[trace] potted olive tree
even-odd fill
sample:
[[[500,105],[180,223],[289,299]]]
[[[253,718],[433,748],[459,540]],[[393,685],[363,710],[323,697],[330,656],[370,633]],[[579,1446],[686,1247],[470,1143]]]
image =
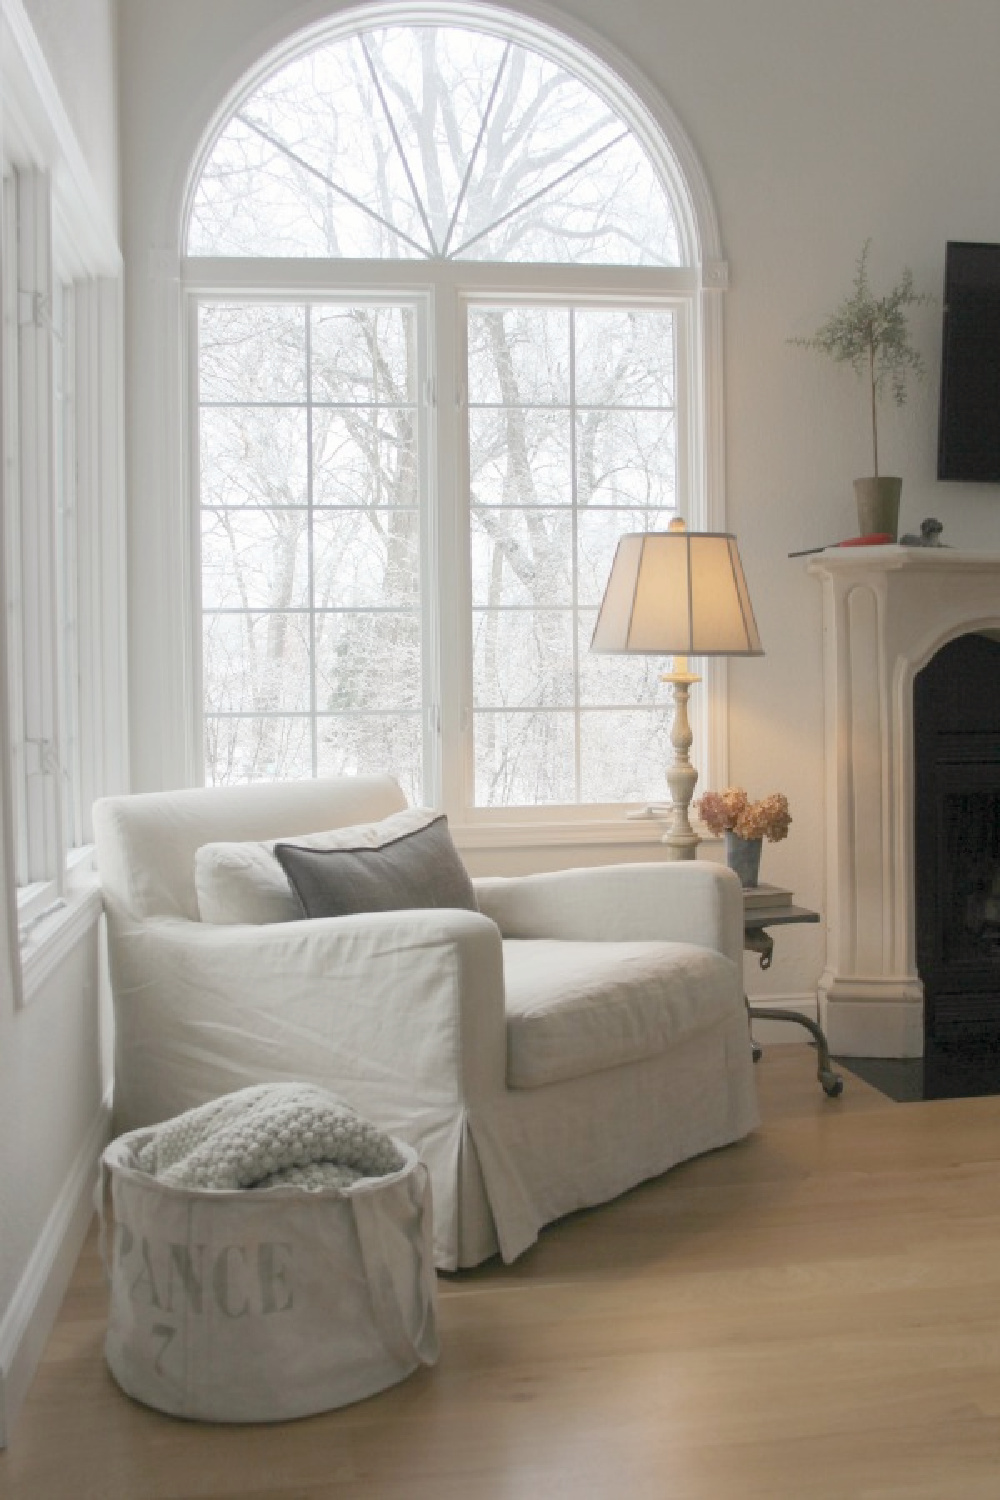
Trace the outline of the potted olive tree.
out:
[[[868,259],[871,239],[864,243],[857,264],[853,291],[810,339],[795,338],[789,342],[819,351],[840,362],[847,362],[865,382],[870,401],[873,458],[873,476],[854,480],[860,536],[883,532],[896,540],[902,479],[880,475],[878,443],[878,402],[888,389],[899,407],[906,402],[908,374],[921,378],[925,373],[924,361],[911,343],[907,309],[933,300],[929,295],[914,292],[912,272],[907,267],[892,290],[881,298],[873,295],[868,278]]]

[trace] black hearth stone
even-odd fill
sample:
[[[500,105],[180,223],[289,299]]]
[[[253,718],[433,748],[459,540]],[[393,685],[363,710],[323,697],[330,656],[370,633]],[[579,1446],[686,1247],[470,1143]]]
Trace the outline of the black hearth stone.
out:
[[[1000,1094],[1000,1043],[994,1038],[972,1045],[955,1045],[928,1050],[923,1058],[891,1059],[841,1056],[835,1059],[837,1066],[855,1075],[896,1102],[915,1102],[925,1100],[993,1095]]]

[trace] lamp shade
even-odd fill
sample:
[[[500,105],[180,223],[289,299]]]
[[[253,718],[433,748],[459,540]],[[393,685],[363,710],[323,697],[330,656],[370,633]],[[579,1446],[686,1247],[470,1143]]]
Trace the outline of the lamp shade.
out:
[[[688,532],[682,521],[673,521],[667,532],[628,534],[620,538],[589,649],[597,653],[632,653],[705,656],[763,654],[735,537],[731,534]]]

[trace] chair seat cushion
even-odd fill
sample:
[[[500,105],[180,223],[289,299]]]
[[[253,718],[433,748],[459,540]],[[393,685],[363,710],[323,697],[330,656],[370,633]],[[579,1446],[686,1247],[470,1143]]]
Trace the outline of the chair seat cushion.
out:
[[[680,942],[505,940],[503,944],[507,1041],[507,1082],[509,1087],[532,1088],[631,1062],[668,1049],[692,1034],[716,1024],[742,1003],[742,979],[732,961],[716,951]]]

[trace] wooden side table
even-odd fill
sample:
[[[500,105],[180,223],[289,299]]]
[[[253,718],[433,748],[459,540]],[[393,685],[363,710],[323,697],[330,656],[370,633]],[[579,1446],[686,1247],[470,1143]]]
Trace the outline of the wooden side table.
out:
[[[787,902],[777,901],[772,904],[760,901],[759,894],[753,905],[744,909],[744,949],[758,954],[761,969],[768,969],[772,963],[774,939],[768,929],[777,926],[819,922],[819,912]],[[832,1067],[828,1043],[822,1028],[810,1018],[794,1012],[764,1006],[752,1005],[746,1000],[749,1020],[762,1019],[794,1023],[805,1027],[814,1038],[818,1056],[817,1077],[827,1097],[838,1097],[843,1091],[843,1079]],[[761,1055],[761,1047],[751,1038],[754,1061],[758,1061]]]

